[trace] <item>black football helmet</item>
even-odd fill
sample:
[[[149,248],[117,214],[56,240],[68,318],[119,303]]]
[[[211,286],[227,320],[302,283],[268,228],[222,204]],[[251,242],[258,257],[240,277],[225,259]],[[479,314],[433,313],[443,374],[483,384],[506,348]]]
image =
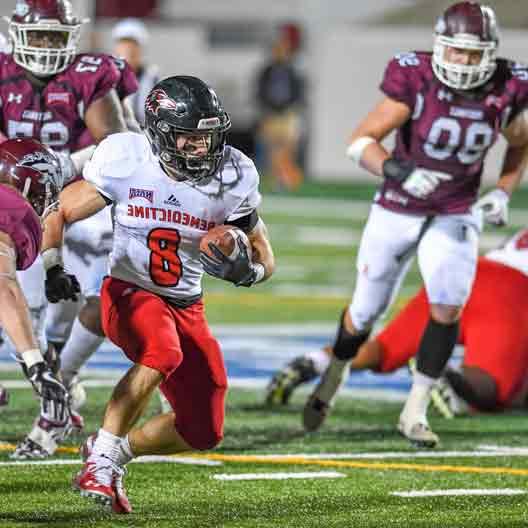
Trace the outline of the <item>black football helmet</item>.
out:
[[[146,99],[145,108],[145,120],[146,132],[155,155],[159,157],[160,162],[169,175],[179,180],[202,181],[210,177],[218,170],[223,158],[227,132],[231,126],[230,119],[215,92],[204,82],[196,77],[186,76],[174,76],[165,79],[156,84]],[[178,139],[182,136],[201,140],[206,148],[205,152],[197,154],[178,147]]]

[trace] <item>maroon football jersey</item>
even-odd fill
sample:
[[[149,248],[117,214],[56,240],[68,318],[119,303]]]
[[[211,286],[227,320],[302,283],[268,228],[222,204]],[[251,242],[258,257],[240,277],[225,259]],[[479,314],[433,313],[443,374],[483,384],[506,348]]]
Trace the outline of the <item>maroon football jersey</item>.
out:
[[[135,74],[127,62],[123,59],[121,59],[111,56],[118,70],[120,77],[116,89],[118,96],[121,101],[136,92],[138,88],[138,82]],[[89,130],[85,129],[81,136],[78,146],[79,149],[94,144],[94,140]]]
[[[25,270],[34,262],[39,253],[42,239],[42,231],[40,219],[35,212],[27,200],[16,190],[4,185],[0,185],[0,231],[9,235],[15,244],[17,259],[17,270]]]
[[[79,54],[66,70],[51,78],[40,92],[27,78],[23,69],[15,63],[11,55],[0,53],[0,131],[10,138],[29,137],[36,139],[56,150],[66,150],[73,152],[80,148],[80,138],[85,129],[84,116],[85,112],[93,102],[107,94],[111,89],[116,88],[121,76],[112,57],[104,54]]]
[[[442,181],[432,194],[424,199],[415,198],[403,190],[401,184],[391,179],[385,179],[376,198],[377,202],[389,209],[412,214],[451,214],[466,213],[477,198],[485,156],[488,150],[495,142],[499,134],[528,103],[528,70],[520,65],[498,58],[496,73],[480,92],[471,91],[466,96],[445,86],[434,75],[431,64],[431,54],[426,52],[414,52],[397,55],[388,65],[380,89],[389,97],[405,104],[411,109],[411,117],[397,132],[396,144],[393,154],[394,158],[414,162],[417,167],[448,173],[453,177],[451,181]]]

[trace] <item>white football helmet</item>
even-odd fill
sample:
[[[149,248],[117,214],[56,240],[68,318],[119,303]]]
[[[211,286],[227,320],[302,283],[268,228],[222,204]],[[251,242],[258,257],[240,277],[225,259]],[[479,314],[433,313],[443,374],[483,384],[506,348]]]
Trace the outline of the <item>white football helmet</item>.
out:
[[[464,1],[455,4],[448,8],[439,18],[435,27],[435,37],[432,61],[433,70],[437,78],[446,85],[452,88],[460,90],[471,90],[483,85],[491,78],[496,69],[496,53],[499,41],[499,31],[494,11],[489,7],[480,5],[476,2]],[[468,50],[482,51],[480,63],[476,65],[465,65],[449,62],[444,58],[447,47]]]
[[[9,34],[12,46],[13,57],[16,63],[36,76],[45,77],[57,74],[65,70],[74,59],[78,51],[81,26],[85,21],[80,19],[73,15],[71,4],[69,0],[17,0],[15,10],[11,18],[5,18],[9,25]],[[40,45],[34,44],[40,38]]]

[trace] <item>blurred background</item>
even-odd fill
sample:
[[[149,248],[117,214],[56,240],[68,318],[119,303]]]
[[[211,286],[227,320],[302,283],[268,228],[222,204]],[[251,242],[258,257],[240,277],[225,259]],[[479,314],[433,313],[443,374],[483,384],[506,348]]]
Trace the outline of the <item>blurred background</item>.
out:
[[[189,74],[201,77],[215,87],[232,117],[233,127],[231,142],[255,156],[262,168],[268,160],[266,175],[272,169],[285,172],[284,181],[270,181],[269,185],[276,190],[297,190],[300,181],[348,181],[359,178],[368,179],[368,175],[357,171],[345,157],[344,146],[348,135],[356,123],[380,96],[377,89],[387,60],[396,53],[418,49],[431,49],[434,20],[450,2],[439,0],[379,0],[375,2],[353,2],[346,0],[245,0],[201,0],[73,0],[77,12],[91,20],[85,28],[83,44],[84,50],[113,51],[112,30],[116,22],[127,17],[138,17],[144,22],[148,35],[143,44],[146,65],[156,65],[162,77],[173,74]],[[496,11],[502,31],[500,54],[522,60],[528,57],[525,28],[528,24],[528,12],[519,10],[520,0],[487,1]],[[267,93],[276,89],[274,102],[259,96],[259,75],[281,52],[299,80],[300,88],[289,78],[275,77]],[[264,150],[274,141],[270,135],[289,144],[289,152],[294,154],[294,166],[289,166],[281,152],[271,163]],[[274,104],[294,110],[284,120],[262,126],[262,119]],[[489,158],[487,177],[492,182],[495,176],[502,143]],[[15,0],[2,0],[2,14],[10,14]],[[281,39],[284,50],[277,50]]]
[[[310,348],[318,348],[332,339],[336,322],[353,289],[355,255],[376,182],[346,158],[345,148],[349,132],[381,96],[378,88],[386,63],[395,53],[432,48],[433,27],[438,15],[452,2],[440,0],[378,0],[374,2],[355,2],[348,0],[200,0],[73,0],[76,11],[91,20],[84,28],[83,51],[129,53],[142,80],[143,98],[156,78],[177,74],[199,75],[216,89],[232,118],[233,128],[228,141],[255,158],[261,173],[264,198],[261,213],[268,226],[277,259],[277,272],[272,280],[249,290],[237,289],[221,281],[206,278],[207,315],[222,343],[230,375],[267,376],[288,359]],[[522,61],[528,58],[528,10],[519,10],[520,0],[488,1],[496,11],[502,31],[499,55]],[[507,235],[528,224],[526,210],[527,189],[514,195],[511,226],[501,230],[487,230],[482,239],[482,251],[497,246]],[[491,153],[485,173],[487,185],[496,181],[500,154],[504,146],[500,142]],[[97,354],[92,365],[123,368],[121,353]],[[417,270],[413,268],[397,302],[402,303],[421,283]],[[16,0],[1,0],[1,14],[10,15]],[[364,375],[371,384],[373,375]],[[0,31],[7,33],[5,23]]]

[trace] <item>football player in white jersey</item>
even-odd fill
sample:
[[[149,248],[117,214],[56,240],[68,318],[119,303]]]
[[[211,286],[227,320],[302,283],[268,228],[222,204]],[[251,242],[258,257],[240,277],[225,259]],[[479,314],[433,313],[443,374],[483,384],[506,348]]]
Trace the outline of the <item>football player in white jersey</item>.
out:
[[[134,365],[118,383],[107,406],[102,427],[83,446],[86,463],[73,481],[73,486],[83,494],[111,506],[115,513],[129,513],[131,509],[122,482],[125,464],[137,456],[209,449],[215,446],[223,437],[224,403],[227,381],[220,348],[205,319],[201,282],[204,271],[240,286],[248,287],[268,278],[274,270],[274,258],[265,227],[257,212],[261,199],[258,189],[258,174],[252,161],[237,149],[224,145],[230,120],[214,91],[202,81],[193,77],[177,76],[160,81],[146,100],[146,135],[124,133],[112,135],[99,145],[84,172],[84,180],[70,185],[61,195],[56,224],[67,224],[89,216],[112,203],[114,210],[114,238],[107,277],[102,288],[102,323],[106,336],[121,348]],[[225,257],[214,251],[212,257],[200,252],[200,239],[214,226],[227,223],[246,231],[251,245],[251,258],[241,240],[236,257]],[[158,385],[174,411],[151,418],[142,427],[134,427]],[[60,262],[61,230],[46,230],[43,255],[46,262]],[[58,296],[69,294],[62,289]]]

